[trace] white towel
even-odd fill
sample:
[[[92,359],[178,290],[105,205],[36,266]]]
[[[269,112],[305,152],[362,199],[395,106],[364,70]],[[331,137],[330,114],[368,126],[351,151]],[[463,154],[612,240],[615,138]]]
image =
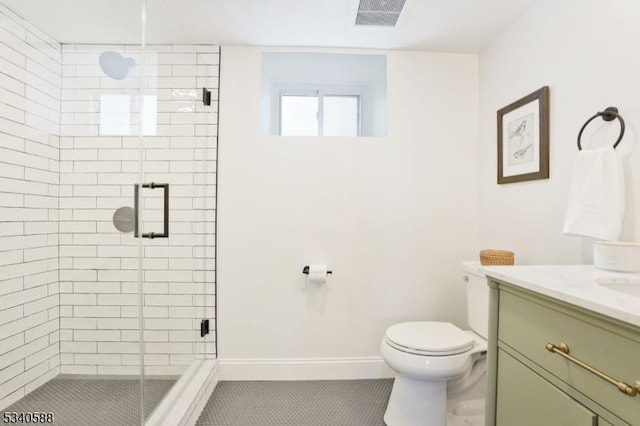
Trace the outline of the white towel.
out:
[[[563,234],[569,235],[591,237],[598,239],[614,241],[619,239],[625,208],[625,191],[623,167],[620,158],[612,146],[604,149],[581,150],[578,155],[573,174],[568,201],[568,206],[563,230]]]

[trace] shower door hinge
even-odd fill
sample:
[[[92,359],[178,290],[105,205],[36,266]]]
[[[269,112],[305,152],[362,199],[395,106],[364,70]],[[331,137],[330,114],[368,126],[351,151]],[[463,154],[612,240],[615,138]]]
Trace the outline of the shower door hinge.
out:
[[[210,329],[209,328],[209,319],[204,319],[201,321],[200,334],[201,332],[201,337],[203,337],[208,334],[209,334]]]
[[[204,105],[211,105],[211,91],[206,88],[203,88],[202,95],[202,100]]]

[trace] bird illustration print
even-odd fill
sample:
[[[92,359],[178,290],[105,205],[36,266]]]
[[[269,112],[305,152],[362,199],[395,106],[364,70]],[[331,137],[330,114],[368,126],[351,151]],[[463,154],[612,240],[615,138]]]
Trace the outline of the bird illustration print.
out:
[[[516,164],[516,163],[527,162],[529,161],[533,150],[533,144],[531,131],[532,119],[532,115],[527,115],[511,122],[509,126],[509,133],[508,133],[510,157],[510,162]]]

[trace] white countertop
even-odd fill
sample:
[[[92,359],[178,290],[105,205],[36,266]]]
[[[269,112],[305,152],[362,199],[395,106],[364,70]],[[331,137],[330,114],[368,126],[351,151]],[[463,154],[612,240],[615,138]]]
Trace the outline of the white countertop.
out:
[[[609,317],[640,327],[640,275],[636,274],[610,272],[594,268],[590,265],[517,265],[515,266],[482,266],[477,269],[488,276],[543,295],[602,314]],[[617,288],[626,289],[627,292],[613,290],[605,285]]]

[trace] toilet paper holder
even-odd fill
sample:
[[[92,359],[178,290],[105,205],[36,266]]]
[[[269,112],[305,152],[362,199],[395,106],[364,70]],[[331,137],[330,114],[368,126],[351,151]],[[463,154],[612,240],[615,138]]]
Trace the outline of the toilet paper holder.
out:
[[[307,274],[308,276],[309,272],[309,267],[307,264],[305,267],[304,265],[302,272],[303,274]],[[332,274],[332,272],[331,270],[327,270],[327,274]]]

